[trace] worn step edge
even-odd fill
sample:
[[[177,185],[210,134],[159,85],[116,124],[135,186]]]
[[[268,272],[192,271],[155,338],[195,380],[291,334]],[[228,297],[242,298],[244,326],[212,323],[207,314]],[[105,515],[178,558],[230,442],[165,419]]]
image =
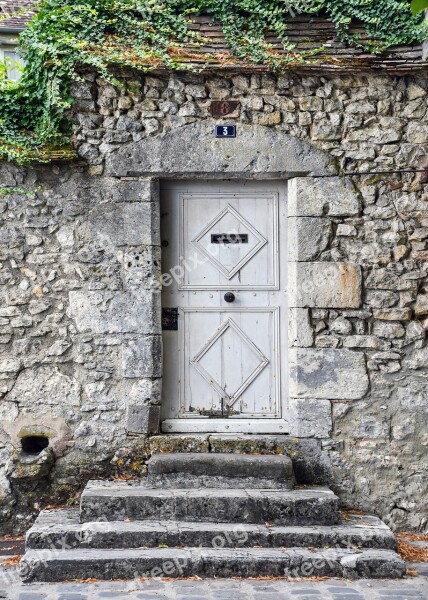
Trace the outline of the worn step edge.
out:
[[[285,550],[274,549],[215,549],[192,548],[186,549],[94,550],[81,549],[61,551],[31,550],[23,557],[20,567],[20,574],[23,581],[27,583],[38,581],[57,582],[68,580],[93,578],[102,580],[143,578],[150,577],[257,577],[264,576],[295,577],[322,576],[356,578],[360,577],[375,578],[398,578],[403,576],[405,572],[404,561],[394,552],[387,550],[365,550],[358,553],[348,550],[335,550],[311,551],[300,548],[293,548]]]
[[[271,522],[278,525],[332,525],[340,523],[339,500],[330,489],[323,487],[310,487],[291,490],[223,489],[161,489],[153,488],[134,482],[101,482],[89,482],[81,497],[81,510],[80,517],[82,522],[95,521],[100,519],[109,521],[128,520],[164,520],[221,522],[230,523],[260,523]]]
[[[147,477],[148,484],[154,488],[181,489],[207,488],[230,489],[268,489],[289,490],[293,489],[294,483],[292,478],[282,480],[266,477],[241,477],[239,476],[233,477],[206,475],[196,475],[181,473],[153,474],[149,473]]]
[[[85,548],[102,549],[106,548],[127,549],[145,547],[157,547],[164,545],[171,547],[231,547],[239,548],[257,546],[268,548],[282,547],[359,548],[396,549],[396,541],[392,532],[381,520],[374,516],[364,515],[352,515],[347,522],[341,525],[309,527],[305,526],[271,527],[265,525],[237,524],[229,527],[218,523],[181,523],[174,521],[93,522],[80,524],[78,510],[44,510],[27,533],[26,542],[27,549],[62,549]]]
[[[245,455],[233,453],[218,453],[214,454],[206,453],[165,453],[153,455],[148,462],[148,484],[157,487],[170,487],[181,488],[202,487],[291,489],[293,485],[293,467],[291,459],[287,456],[281,455]]]

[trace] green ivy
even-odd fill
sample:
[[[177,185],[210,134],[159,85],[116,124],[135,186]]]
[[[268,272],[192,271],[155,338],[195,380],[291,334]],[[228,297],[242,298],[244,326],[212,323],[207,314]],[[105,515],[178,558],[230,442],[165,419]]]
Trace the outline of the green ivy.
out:
[[[274,70],[279,70],[308,57],[295,52],[287,37],[287,22],[291,12],[321,15],[333,21],[341,40],[377,54],[392,45],[422,41],[426,36],[427,28],[422,15],[412,15],[406,0],[46,0],[41,2],[38,14],[20,38],[20,50],[27,63],[19,83],[7,82],[4,69],[0,69],[0,156],[22,163],[46,156],[46,146],[58,147],[71,141],[69,127],[64,119],[64,112],[71,106],[70,83],[77,78],[76,65],[92,67],[110,81],[114,81],[109,69],[110,65],[129,66],[145,71],[162,66],[176,70],[189,68],[179,49],[187,43],[199,44],[203,42],[199,34],[188,28],[191,15],[207,14],[220,22],[233,56],[248,63],[262,63]],[[282,55],[264,41],[267,30],[275,33],[281,41],[286,52]],[[351,33],[351,24],[361,24],[364,35]]]
[[[0,186],[0,198],[10,195],[15,194],[26,196],[30,196],[42,189],[42,186],[38,186],[38,187],[34,189],[28,190],[24,188],[4,186]]]
[[[413,14],[416,14],[423,11],[428,9],[428,0],[412,0],[411,5],[411,10]]]

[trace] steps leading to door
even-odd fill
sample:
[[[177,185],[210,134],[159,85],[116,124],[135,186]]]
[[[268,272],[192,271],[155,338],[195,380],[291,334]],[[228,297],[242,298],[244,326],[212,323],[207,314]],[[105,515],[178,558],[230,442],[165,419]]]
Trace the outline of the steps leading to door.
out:
[[[269,524],[239,524],[230,526],[224,523],[164,521],[121,521],[80,523],[79,511],[75,509],[42,511],[32,528],[28,531],[26,541],[27,549],[72,549],[83,548],[104,549],[113,548],[120,549],[155,548],[160,546],[177,547],[226,547],[239,548],[256,546],[265,548],[286,547],[344,547],[348,549],[396,549],[396,541],[391,531],[381,520],[374,516],[349,515],[345,523],[337,525],[319,526],[273,526]]]
[[[24,582],[39,581],[56,582],[75,579],[131,579],[137,577],[246,577],[283,576],[298,577],[311,575],[349,578],[362,577],[373,577],[377,578],[398,577],[403,576],[403,563],[396,553],[386,550],[366,550],[362,551],[334,549],[320,550],[311,550],[300,548],[278,549],[253,548],[239,549],[230,549],[192,548],[188,549],[166,548],[155,549],[113,550],[102,550],[84,549],[59,551],[28,551],[21,564]]]
[[[221,454],[187,453],[177,454],[157,454],[150,459],[148,466],[148,484],[154,487],[175,488],[204,488],[209,487],[226,488],[293,489],[293,468],[291,459],[286,455],[267,456],[232,454]]]
[[[130,482],[118,481],[91,481],[82,495],[80,510],[43,511],[27,535],[27,551],[21,563],[21,576],[24,582],[41,581],[59,582],[68,579],[125,579],[143,577],[248,577],[271,576],[293,577],[320,576],[349,577],[401,577],[405,570],[404,561],[395,553],[396,545],[391,531],[376,517],[352,515],[341,522],[338,497],[327,487],[301,487],[292,489],[293,475],[289,460],[275,456],[243,456],[228,454],[197,455],[156,455],[149,460],[149,479]],[[268,479],[272,487],[262,488]],[[205,487],[193,487],[199,483]]]
[[[116,520],[164,520],[199,521],[233,523],[262,523],[269,522],[280,525],[306,525],[310,524],[331,525],[340,523],[339,500],[331,490],[325,487],[308,487],[291,490],[231,489],[204,488],[200,489],[174,489],[152,488],[143,483],[93,481],[88,484],[81,497],[81,518],[82,522],[100,519],[111,521]]]

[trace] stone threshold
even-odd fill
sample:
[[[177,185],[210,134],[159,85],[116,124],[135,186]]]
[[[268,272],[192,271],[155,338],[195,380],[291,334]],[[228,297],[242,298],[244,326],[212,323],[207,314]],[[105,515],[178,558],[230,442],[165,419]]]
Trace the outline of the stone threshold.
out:
[[[292,459],[295,478],[298,484],[321,485],[329,485],[332,481],[332,469],[328,453],[322,449],[322,440],[311,438],[299,438],[283,434],[272,435],[264,434],[227,434],[205,433],[203,434],[171,434],[155,435],[149,438],[150,454],[165,453],[225,453],[273,455],[287,455]]]

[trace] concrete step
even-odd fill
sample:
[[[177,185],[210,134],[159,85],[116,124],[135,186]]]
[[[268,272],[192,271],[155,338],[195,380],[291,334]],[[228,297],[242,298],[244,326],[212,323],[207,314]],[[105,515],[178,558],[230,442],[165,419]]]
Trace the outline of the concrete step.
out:
[[[181,488],[220,488],[293,489],[293,468],[291,459],[287,456],[274,456],[245,455],[233,453],[224,454],[196,453],[166,453],[154,455],[148,462],[148,484],[154,487]]]
[[[80,517],[82,522],[101,520],[111,521],[138,520],[171,520],[201,522],[246,523],[263,523],[270,522],[277,525],[332,525],[340,523],[339,500],[331,490],[325,487],[308,487],[292,490],[224,489],[155,489],[142,482],[120,482],[93,481],[88,484],[81,497],[81,510]]]
[[[227,547],[231,548],[256,547],[272,548],[279,547],[308,547],[325,548],[329,547],[355,549],[364,548],[396,550],[396,541],[391,531],[378,517],[366,515],[350,515],[347,521],[341,525],[325,526],[273,526],[250,524],[201,523],[169,521],[98,522],[80,523],[77,509],[43,511],[27,534],[26,545],[27,549],[74,549],[78,548],[109,549],[156,548],[161,546],[176,547],[203,547],[214,548]]]
[[[29,550],[21,561],[20,573],[22,580],[27,583],[36,581],[55,582],[77,579],[130,579],[146,577],[253,577],[273,576],[294,577],[322,576],[354,578],[393,578],[402,577],[405,571],[404,562],[397,554],[389,550],[365,550],[358,552],[354,550],[332,549],[318,551],[301,548],[277,549],[256,548],[244,549],[217,549],[195,548],[182,549],[166,548],[155,549],[109,550],[78,549],[74,550]]]

